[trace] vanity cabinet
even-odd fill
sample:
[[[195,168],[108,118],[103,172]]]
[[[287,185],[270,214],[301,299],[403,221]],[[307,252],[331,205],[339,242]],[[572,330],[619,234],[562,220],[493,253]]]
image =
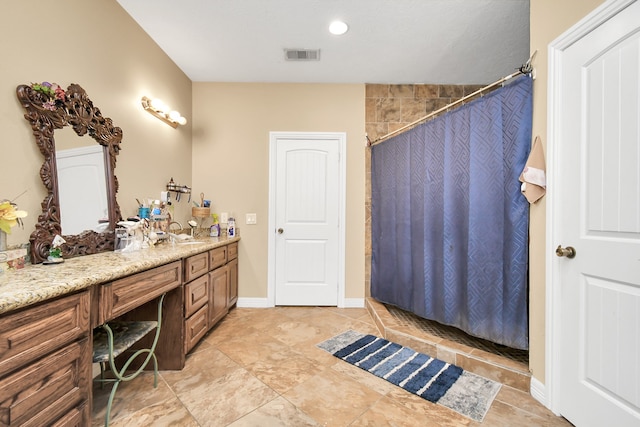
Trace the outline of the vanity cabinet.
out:
[[[238,244],[235,242],[230,244],[212,249],[206,252],[189,257],[184,260],[185,294],[185,337],[184,348],[186,354],[199,342],[204,335],[222,319],[237,300],[237,273],[238,265],[237,256]]]
[[[90,425],[90,413],[91,375],[90,314],[90,291],[87,290],[15,312],[0,318],[0,426],[29,425]]]
[[[160,370],[180,370],[184,368],[186,355],[227,312],[237,290],[237,239],[231,242],[220,239],[202,242],[203,246],[159,245],[155,250],[125,254],[106,252],[90,257],[80,257],[56,267],[46,267],[47,273],[41,274],[39,266],[26,266],[23,274],[6,273],[0,276],[0,292],[9,297],[0,300],[0,426],[91,426],[92,396],[92,329],[111,320],[156,320],[158,312],[158,299],[165,293],[161,331],[155,352]],[[149,347],[154,336],[150,334],[137,343],[142,347]],[[129,367],[136,368],[137,361]]]

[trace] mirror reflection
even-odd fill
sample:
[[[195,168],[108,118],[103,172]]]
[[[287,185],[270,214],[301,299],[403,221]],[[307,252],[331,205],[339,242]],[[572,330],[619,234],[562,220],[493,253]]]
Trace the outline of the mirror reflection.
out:
[[[78,136],[72,128],[68,126],[55,131],[56,160],[59,191],[60,219],[63,234],[79,234],[87,229],[99,232],[107,231],[109,225],[106,176],[104,157],[104,148],[87,136]]]

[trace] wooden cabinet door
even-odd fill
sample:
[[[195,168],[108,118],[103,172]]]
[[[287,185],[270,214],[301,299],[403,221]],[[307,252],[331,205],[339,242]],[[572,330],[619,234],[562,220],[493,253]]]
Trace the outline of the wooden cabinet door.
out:
[[[209,328],[213,327],[214,325],[226,315],[228,311],[227,302],[229,279],[229,270],[226,265],[209,273],[210,277],[209,282],[210,287],[209,298]]]
[[[75,408],[79,408],[88,401],[90,392],[91,368],[91,347],[87,337],[82,340],[74,342],[41,359],[37,362],[30,364],[0,380],[0,424],[10,426],[27,425],[40,426],[51,425],[58,420],[66,418]]]
[[[14,313],[6,315],[0,318],[0,377],[19,367],[31,362],[83,336],[89,336],[90,299],[88,290],[84,292],[59,299]]]
[[[235,305],[237,301],[238,297],[238,259],[234,258],[226,265],[229,270],[229,288],[227,304],[227,308],[229,309]]]

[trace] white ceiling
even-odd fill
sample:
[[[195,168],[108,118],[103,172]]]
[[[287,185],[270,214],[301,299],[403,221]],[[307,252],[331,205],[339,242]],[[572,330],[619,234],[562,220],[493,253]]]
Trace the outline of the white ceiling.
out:
[[[230,82],[374,83],[485,84],[512,73],[529,58],[529,0],[159,0],[116,0],[181,69],[192,81]],[[284,61],[284,48],[321,49],[320,61],[304,62]],[[345,21],[351,27],[344,36],[335,36],[328,32],[328,23],[337,19]]]

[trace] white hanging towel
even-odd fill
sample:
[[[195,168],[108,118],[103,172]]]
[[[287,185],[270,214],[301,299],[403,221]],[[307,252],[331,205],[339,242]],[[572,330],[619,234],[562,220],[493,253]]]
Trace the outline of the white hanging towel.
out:
[[[538,135],[533,142],[532,148],[524,168],[519,178],[520,182],[522,182],[521,191],[531,205],[539,200],[546,193],[545,159],[542,144]]]

